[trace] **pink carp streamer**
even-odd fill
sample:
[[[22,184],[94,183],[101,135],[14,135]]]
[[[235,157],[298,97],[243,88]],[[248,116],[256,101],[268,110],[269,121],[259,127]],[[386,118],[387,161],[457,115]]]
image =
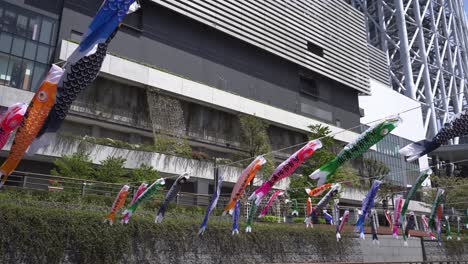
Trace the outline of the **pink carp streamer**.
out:
[[[346,210],[340,220],[339,225],[337,225],[336,235],[337,241],[340,241],[341,239],[341,233],[343,229],[349,218],[350,213],[349,210]]]
[[[142,183],[137,190],[133,197],[131,202],[129,206],[132,206],[141,194],[145,191],[148,186],[148,184],[146,183]],[[130,217],[129,212],[125,212],[124,215],[123,219],[121,221],[122,225],[124,223],[128,223]]]
[[[431,240],[435,240],[435,236],[434,236],[432,231],[430,229],[428,223],[428,217],[427,219],[426,215],[422,215],[421,218],[422,219],[425,230],[427,231],[431,239]]]
[[[0,151],[7,142],[12,132],[21,125],[24,116],[28,107],[28,104],[22,103],[16,103],[8,108],[4,115],[0,117]]]
[[[322,144],[320,140],[316,139],[308,142],[305,146],[300,149],[277,167],[269,179],[252,194],[249,198],[249,200],[254,200],[258,206],[264,197],[272,188],[276,183],[285,178],[289,176],[306,160],[317,150],[321,148]]]
[[[266,215],[268,211],[268,210],[278,195],[279,197],[285,193],[281,190],[276,190],[272,195],[264,208],[261,212],[259,216],[259,218],[260,218]]]
[[[398,195],[395,200],[395,201],[394,220],[392,236],[397,239],[398,239],[398,235],[399,221],[402,208],[403,204],[403,200],[402,195]]]

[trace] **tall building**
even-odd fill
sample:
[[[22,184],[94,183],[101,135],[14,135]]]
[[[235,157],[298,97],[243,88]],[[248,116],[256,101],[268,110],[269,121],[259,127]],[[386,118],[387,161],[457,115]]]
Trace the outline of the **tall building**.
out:
[[[62,137],[37,155],[25,158],[18,169],[48,173],[53,159],[85,147],[96,163],[111,155],[120,155],[128,158],[126,166],[132,168],[146,162],[168,176],[190,170],[194,179],[186,191],[208,193],[213,184],[214,164],[210,158],[200,161],[200,156],[234,158],[246,153],[240,142],[239,114],[254,115],[267,121],[270,125],[268,132],[273,149],[280,149],[306,141],[310,125],[321,124],[329,126],[338,141],[348,144],[362,132],[360,124],[370,122],[372,117],[380,118],[410,106],[412,102],[383,109],[367,101],[399,100],[398,93],[376,98],[381,91],[391,91],[385,53],[369,44],[365,23],[366,15],[344,1],[205,1],[141,0],[141,9],[126,18],[112,43],[98,79],[72,104],[70,113],[60,131]],[[50,64],[63,62],[76,47],[101,2],[92,0],[0,0],[0,105],[4,108],[18,101],[28,102]],[[159,135],[173,136],[187,141],[198,155],[197,159],[86,144],[76,140],[77,136],[112,139],[139,145],[152,144]],[[389,139],[389,143],[383,143],[373,148],[374,156],[394,167],[407,166],[401,159],[384,160],[394,155],[395,145],[402,140],[415,140],[415,129],[405,128]],[[227,166],[226,188],[232,186],[239,174],[240,168]],[[399,174],[392,181],[402,186],[408,182],[407,174]],[[276,154],[279,161],[295,149],[288,149]],[[410,119],[418,119],[418,113],[414,111]],[[413,164],[410,170],[418,171],[418,164]],[[346,127],[356,129],[342,132]],[[6,156],[8,146],[1,153]],[[280,187],[288,185],[286,180]]]

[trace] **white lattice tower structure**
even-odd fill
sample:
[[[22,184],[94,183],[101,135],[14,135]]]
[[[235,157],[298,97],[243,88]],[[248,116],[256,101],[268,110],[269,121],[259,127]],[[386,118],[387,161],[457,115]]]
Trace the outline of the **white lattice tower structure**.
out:
[[[452,115],[461,112],[466,103],[466,94],[468,86],[468,25],[466,16],[464,12],[463,1],[459,0],[348,0],[348,2],[365,14],[368,37],[368,42],[384,52],[388,60],[390,81],[394,89],[403,94],[422,103],[423,120],[427,138],[433,136]]]

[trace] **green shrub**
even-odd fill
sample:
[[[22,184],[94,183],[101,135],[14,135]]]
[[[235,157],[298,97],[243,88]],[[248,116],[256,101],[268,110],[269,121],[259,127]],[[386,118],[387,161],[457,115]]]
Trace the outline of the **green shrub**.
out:
[[[127,181],[122,179],[127,173],[127,169],[123,166],[127,159],[120,157],[109,157],[101,162],[101,166],[98,167],[95,173],[95,179],[98,181],[113,183],[118,182]]]
[[[57,167],[51,170],[51,174],[57,176],[69,177],[73,178],[86,179],[93,179],[94,170],[92,162],[89,154],[83,152],[79,152],[71,155],[67,155],[55,160],[53,164]]]

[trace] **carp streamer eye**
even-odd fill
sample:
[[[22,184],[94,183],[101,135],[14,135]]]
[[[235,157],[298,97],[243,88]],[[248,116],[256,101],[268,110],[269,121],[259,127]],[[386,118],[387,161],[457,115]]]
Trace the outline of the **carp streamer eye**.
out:
[[[39,92],[37,97],[39,101],[44,102],[47,100],[48,96],[46,92],[45,91],[41,91]]]
[[[388,134],[389,130],[385,128],[385,129],[382,130],[380,134],[383,136]]]

